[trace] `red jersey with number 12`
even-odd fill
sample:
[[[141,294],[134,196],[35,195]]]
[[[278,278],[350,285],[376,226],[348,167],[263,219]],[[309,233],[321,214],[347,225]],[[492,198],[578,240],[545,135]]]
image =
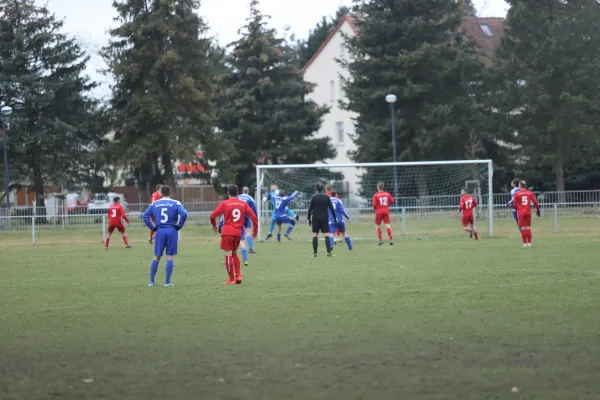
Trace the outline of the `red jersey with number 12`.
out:
[[[161,191],[156,191],[151,195],[150,204],[151,204],[156,201],[160,200],[162,196],[160,192]]]
[[[387,192],[383,191],[378,191],[380,192],[375,193],[373,197],[373,207],[377,214],[385,213],[389,213],[389,206],[394,204],[394,200],[391,195]]]
[[[222,201],[212,213],[210,216],[211,225],[215,226],[217,225],[216,218],[222,214],[224,217],[224,224],[221,230],[221,235],[241,236],[246,215],[251,219],[253,227],[253,235],[258,234],[258,223],[256,215],[245,201],[234,198],[230,198],[230,199]]]
[[[109,224],[113,226],[122,226],[122,219],[124,219],[127,223],[131,223],[128,218],[122,205],[120,204],[114,204],[109,207],[108,212]]]
[[[460,201],[459,210],[462,211],[462,215],[466,217],[474,216],[473,215],[473,209],[478,205],[477,201],[471,196],[469,195],[465,195],[461,197]]]
[[[513,205],[516,209],[518,215],[531,215],[531,203],[533,203],[539,213],[540,208],[536,198],[534,194],[528,190],[522,189],[515,193],[513,200]]]

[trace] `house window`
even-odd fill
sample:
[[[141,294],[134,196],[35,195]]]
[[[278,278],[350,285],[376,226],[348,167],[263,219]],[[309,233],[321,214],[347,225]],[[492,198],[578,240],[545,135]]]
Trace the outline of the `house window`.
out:
[[[336,122],[335,127],[335,135],[336,143],[339,145],[343,145],[345,140],[344,123],[342,122]]]
[[[336,81],[332,80],[330,82],[330,100],[332,103],[335,99],[335,82]]]
[[[345,47],[344,43],[341,43],[340,46],[340,58],[346,57],[345,56]]]
[[[480,26],[482,30],[485,34],[485,35],[490,37],[494,35],[493,34],[490,28],[487,24],[481,24]]]

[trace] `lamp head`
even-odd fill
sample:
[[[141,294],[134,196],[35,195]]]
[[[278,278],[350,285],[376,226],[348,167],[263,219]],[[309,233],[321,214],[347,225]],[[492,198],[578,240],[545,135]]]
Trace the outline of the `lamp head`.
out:
[[[8,106],[3,106],[1,109],[1,111],[2,115],[7,116],[11,114],[12,112],[12,108]]]
[[[393,94],[387,94],[385,98],[386,102],[390,103],[391,104],[396,102],[397,98],[397,96]]]

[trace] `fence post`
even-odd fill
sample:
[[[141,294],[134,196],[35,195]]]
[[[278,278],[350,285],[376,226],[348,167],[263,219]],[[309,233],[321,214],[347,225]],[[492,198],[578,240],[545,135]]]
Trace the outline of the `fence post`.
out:
[[[406,235],[406,209],[404,206],[402,209],[402,235]]]
[[[556,204],[554,204],[554,232],[558,232],[558,205]]]
[[[106,222],[105,215],[103,215],[102,218],[102,225],[103,243],[107,242],[106,241]]]
[[[36,233],[35,230],[35,221],[36,217],[34,215],[32,218],[32,246],[35,246]]]

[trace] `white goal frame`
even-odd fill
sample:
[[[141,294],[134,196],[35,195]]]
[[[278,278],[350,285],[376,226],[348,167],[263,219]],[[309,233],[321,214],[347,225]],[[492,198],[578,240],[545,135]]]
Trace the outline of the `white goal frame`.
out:
[[[384,167],[410,167],[429,166],[462,165],[487,164],[488,170],[488,211],[489,237],[494,236],[493,225],[494,208],[493,197],[493,162],[489,159],[484,160],[468,160],[446,161],[401,162],[371,163],[326,164],[288,164],[256,165],[256,199],[259,237],[262,237],[262,197],[261,188],[264,178],[264,171],[270,169],[308,169],[321,168],[334,169],[357,168]]]

